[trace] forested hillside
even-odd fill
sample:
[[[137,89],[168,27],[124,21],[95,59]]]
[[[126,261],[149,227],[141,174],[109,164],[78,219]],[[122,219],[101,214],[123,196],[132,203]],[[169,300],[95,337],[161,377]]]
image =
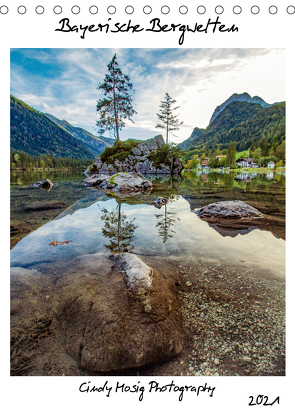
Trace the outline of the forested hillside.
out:
[[[41,154],[49,154],[54,157],[71,158],[94,158],[98,156],[95,153],[85,146],[64,129],[59,126],[46,117],[43,113],[39,112],[12,96],[10,96],[10,111],[11,115],[10,130],[10,149],[16,151],[23,151],[33,156],[37,156]]]
[[[236,142],[237,150],[241,151],[249,149],[253,150],[257,148],[270,149],[273,145],[277,146],[285,140],[285,102],[264,109],[258,104],[242,102],[232,102],[222,111],[206,129],[204,132],[188,144],[187,150],[198,149],[202,150],[206,149],[207,151],[213,147],[221,150],[227,148],[230,142]]]
[[[195,127],[191,135],[188,139],[184,141],[180,144],[179,144],[181,148],[183,150],[188,148],[195,143],[197,139],[205,130],[206,129],[201,129],[197,127]]]
[[[63,128],[82,143],[85,147],[89,149],[97,156],[104,151],[106,147],[109,147],[113,145],[115,141],[115,139],[105,137],[101,136],[99,137],[92,134],[84,129],[79,127],[75,127],[65,120],[61,120],[52,115],[45,113],[46,116],[52,121]]]

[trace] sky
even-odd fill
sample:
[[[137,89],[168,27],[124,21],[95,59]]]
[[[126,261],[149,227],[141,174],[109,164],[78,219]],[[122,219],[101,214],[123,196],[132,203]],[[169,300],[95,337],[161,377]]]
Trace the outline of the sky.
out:
[[[60,119],[65,119],[74,126],[83,128],[93,134],[97,134],[96,122],[99,118],[96,108],[96,102],[104,96],[97,88],[107,74],[107,66],[116,52],[119,66],[124,74],[129,75],[134,89],[134,108],[137,113],[133,118],[134,124],[128,121],[120,133],[120,139],[125,140],[129,138],[147,139],[161,133],[165,135],[164,131],[155,127],[158,122],[157,113],[167,91],[179,107],[174,113],[183,124],[169,139],[175,143],[181,142],[189,137],[195,127],[206,128],[215,109],[233,94],[246,92],[253,96],[259,96],[270,104],[285,100],[285,49],[189,49],[182,48],[170,49],[62,49],[53,49],[11,49],[11,63],[10,86],[11,94],[39,111],[51,114]],[[103,136],[109,136],[107,131]]]

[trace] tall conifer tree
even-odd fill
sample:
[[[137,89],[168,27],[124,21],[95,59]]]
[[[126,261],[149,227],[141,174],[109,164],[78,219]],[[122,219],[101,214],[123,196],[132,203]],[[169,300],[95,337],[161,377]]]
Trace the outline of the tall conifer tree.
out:
[[[174,111],[179,108],[179,106],[173,107],[175,108],[172,107],[175,102],[176,104],[176,100],[172,99],[168,93],[166,93],[164,101],[161,101],[160,109],[160,113],[156,113],[159,119],[158,125],[157,123],[156,128],[161,128],[166,130],[166,142],[168,145],[168,135],[170,131],[180,130],[179,129],[180,125],[184,122],[179,121],[176,116],[173,115],[173,111]]]
[[[114,56],[107,66],[108,68],[108,72],[105,76],[103,83],[100,83],[97,89],[104,91],[104,98],[98,101],[97,102],[97,110],[100,114],[100,118],[97,123],[99,135],[107,131],[111,132],[118,142],[119,140],[119,132],[125,125],[125,120],[128,119],[133,123],[132,116],[137,113],[133,108],[132,104],[133,100],[133,86],[128,75],[123,74],[117,63],[116,54]]]

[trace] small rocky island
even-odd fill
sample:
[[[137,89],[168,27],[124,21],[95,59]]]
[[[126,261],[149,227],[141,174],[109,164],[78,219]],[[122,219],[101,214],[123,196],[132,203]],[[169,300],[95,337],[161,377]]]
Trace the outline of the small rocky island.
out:
[[[180,174],[183,168],[183,164],[171,149],[170,145],[165,143],[162,135],[158,135],[152,138],[142,141],[131,139],[123,142],[119,141],[112,147],[107,148],[97,159],[84,173],[87,177],[96,174],[102,174],[110,176],[119,172],[149,174],[165,174],[174,175]]]

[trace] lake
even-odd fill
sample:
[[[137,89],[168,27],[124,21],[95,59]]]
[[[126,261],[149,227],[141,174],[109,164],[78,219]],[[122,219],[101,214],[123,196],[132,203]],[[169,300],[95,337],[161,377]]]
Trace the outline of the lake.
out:
[[[223,259],[250,258],[251,262],[266,267],[269,262],[284,266],[284,241],[278,238],[280,234],[275,226],[269,231],[254,229],[247,232],[239,230],[235,237],[232,230],[221,234],[218,228],[214,228],[198,218],[192,211],[210,203],[223,200],[243,200],[265,213],[274,215],[284,221],[285,214],[285,174],[271,172],[262,174],[246,173],[237,174],[229,173],[202,173],[186,172],[182,178],[158,177],[150,177],[153,183],[153,189],[150,195],[136,199],[132,198],[119,199],[106,196],[103,192],[80,186],[84,175],[68,173],[49,173],[54,185],[50,191],[30,187],[31,183],[39,178],[35,172],[33,177],[25,175],[11,178],[11,221],[26,221],[33,228],[45,222],[43,226],[24,237],[11,251],[11,260],[12,266],[32,267],[43,261],[52,262],[85,254],[113,250],[120,250],[120,244],[111,249],[110,240],[105,229],[105,210],[111,219],[115,228],[119,213],[125,217],[124,223],[133,225],[134,229],[129,246],[123,243],[127,249],[132,248],[133,253],[167,255],[196,254],[200,257]],[[34,210],[34,205],[44,202],[61,202],[62,208],[46,210]],[[152,203],[158,195],[169,198],[169,203],[158,210]],[[59,246],[48,245],[54,241],[70,241],[67,245]]]
[[[280,360],[273,361],[273,367],[260,365],[262,359],[258,356],[255,374],[284,374],[283,356],[284,348],[282,334],[284,326],[285,236],[284,222],[285,218],[285,173],[271,171],[263,173],[246,172],[214,172],[198,173],[187,171],[180,177],[158,176],[147,176],[153,184],[153,189],[149,195],[144,195],[139,198],[127,197],[123,199],[110,196],[99,190],[82,187],[83,174],[67,172],[50,172],[48,176],[54,184],[50,191],[30,187],[31,183],[44,178],[43,173],[13,173],[11,177],[11,266],[37,270],[54,278],[65,263],[80,255],[102,253],[131,252],[145,259],[161,260],[161,266],[168,269],[176,265],[184,282],[189,281],[191,289],[184,287],[182,298],[184,317],[190,322],[196,311],[191,305],[193,298],[199,298],[205,288],[218,291],[228,288],[228,295],[236,288],[236,299],[245,297],[259,287],[263,296],[255,301],[248,297],[247,302],[258,308],[260,299],[264,300],[267,320],[280,316],[280,321],[273,333],[269,345],[281,344],[278,349]],[[217,227],[199,219],[193,210],[211,203],[226,200],[243,200],[275,219],[263,228],[255,226],[237,230]],[[192,366],[195,373],[205,374],[200,364],[209,362],[193,361],[193,351],[200,342],[194,342],[188,339],[182,362],[170,362],[164,366],[154,366],[141,372],[145,374],[166,373],[189,374]],[[242,374],[253,374],[253,367],[237,367],[236,360],[229,364],[220,373],[225,375]],[[168,204],[158,208],[152,204],[158,195],[168,198]],[[279,298],[280,312],[270,310],[275,304],[276,298]],[[211,366],[209,373],[219,373],[221,368]],[[231,306],[240,314],[240,309],[233,300]],[[190,301],[185,299],[194,287]],[[200,306],[210,303],[205,299]],[[205,272],[212,272],[208,279]],[[195,323],[186,327],[194,327]]]

